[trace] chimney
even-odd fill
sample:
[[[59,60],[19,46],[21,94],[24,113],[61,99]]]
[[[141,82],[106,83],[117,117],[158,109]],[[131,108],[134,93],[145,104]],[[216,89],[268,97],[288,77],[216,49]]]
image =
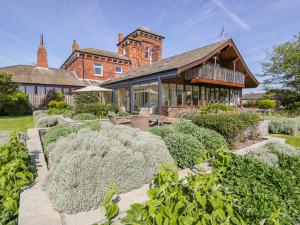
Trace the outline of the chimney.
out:
[[[120,43],[122,41],[124,37],[122,33],[119,33],[118,36],[118,43]]]
[[[76,40],[73,40],[72,49],[72,53],[77,50],[79,49],[79,45],[77,44]]]
[[[45,47],[44,44],[43,34],[41,34],[40,37],[40,43],[37,53],[37,59],[36,66],[39,67],[43,67],[48,68],[48,65],[47,52]]]

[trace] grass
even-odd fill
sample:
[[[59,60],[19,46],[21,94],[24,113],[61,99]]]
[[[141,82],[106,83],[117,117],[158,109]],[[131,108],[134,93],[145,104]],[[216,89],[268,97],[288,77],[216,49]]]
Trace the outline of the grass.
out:
[[[278,134],[272,134],[272,136],[280,138],[282,138],[286,139],[285,143],[293,146],[297,148],[300,148],[300,133],[297,134],[293,136],[292,135]]]
[[[32,115],[23,115],[21,116],[0,116],[0,131],[9,131],[18,130],[27,131],[28,128],[34,128],[33,117]]]

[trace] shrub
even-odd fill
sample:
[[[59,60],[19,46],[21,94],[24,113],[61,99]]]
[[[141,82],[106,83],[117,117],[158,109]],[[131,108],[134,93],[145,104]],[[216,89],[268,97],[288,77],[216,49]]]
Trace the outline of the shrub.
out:
[[[217,115],[213,114],[205,114],[199,115],[193,119],[193,122],[197,125],[201,127],[208,128],[213,130],[224,136],[227,142],[233,147],[235,143],[237,138],[245,131],[248,127],[256,125],[259,121],[260,119],[257,115],[250,113],[241,113],[239,114],[221,114]]]
[[[45,114],[43,110],[35,110],[37,111],[33,111],[33,115],[34,117],[39,115],[40,114]]]
[[[71,115],[75,112],[70,108],[50,108],[46,111],[48,115],[67,115],[71,114]]]
[[[95,115],[94,115],[90,113],[83,113],[75,115],[73,119],[78,120],[94,120],[96,119]]]
[[[99,93],[93,92],[87,92],[83,93],[79,93],[75,95],[75,105],[87,104],[98,103],[100,101],[100,97]]]
[[[288,105],[288,109],[292,111],[299,112],[300,110],[300,101],[296,102],[294,102]]]
[[[213,113],[222,113],[230,111],[233,111],[233,109],[230,105],[226,104],[218,103],[212,103],[210,104],[205,106],[200,109],[200,111],[202,114]]]
[[[149,128],[146,130],[153,134],[162,137],[160,138],[165,138],[166,136],[175,132],[172,128],[171,126],[154,126]]]
[[[131,115],[126,111],[120,111],[118,112],[117,112],[116,116],[119,117],[125,117]]]
[[[111,103],[113,104],[108,104],[107,106],[107,110],[110,111],[117,113],[119,112],[119,106],[117,104]]]
[[[46,114],[40,114],[36,116],[35,115],[34,119],[36,126],[40,128],[45,127],[50,127],[54,126],[58,124],[58,117],[56,116],[50,116]]]
[[[299,127],[297,119],[287,118],[278,118],[269,122],[268,128],[269,132],[275,134],[288,134],[292,135],[296,133],[298,131]]]
[[[107,106],[105,104],[99,103],[92,103],[90,104],[85,104],[75,105],[75,112],[76,114],[85,113],[90,113],[95,115],[101,118],[105,117],[107,115],[108,111]]]
[[[276,102],[275,100],[267,99],[261,99],[263,100],[259,100],[257,104],[257,107],[260,109],[274,109],[276,106]]]
[[[178,117],[180,119],[192,120],[193,119],[200,114],[198,113],[200,112],[183,112],[185,113],[180,113]]]
[[[10,95],[7,102],[5,103],[4,108],[4,112],[8,114],[9,115],[21,115],[29,111],[31,107],[30,106],[27,94],[19,91],[17,91]]]
[[[41,105],[39,107],[43,109],[47,109],[50,102],[53,101],[63,101],[64,99],[64,94],[62,93],[56,93],[55,90],[49,90],[46,95],[44,99],[42,101]]]
[[[49,100],[48,107],[49,108],[56,108],[57,101],[55,100],[51,100],[50,102]]]
[[[200,141],[199,141],[194,137],[193,136],[181,133],[172,133],[165,136],[164,140],[166,145],[169,150],[170,153],[176,162],[177,165],[181,168],[187,168],[193,166],[198,163],[201,159],[205,157],[207,152],[204,148],[204,147]]]
[[[9,142],[4,145],[0,146],[0,208],[0,224],[17,224],[19,201],[21,190],[23,188],[34,180],[34,169],[29,155],[24,142],[20,138],[20,137],[17,133],[13,133],[10,138]]]
[[[174,163],[163,141],[155,135],[125,126],[115,126],[108,123],[103,123],[100,131],[93,131],[83,130],[58,140],[50,151],[50,158],[53,162],[53,166],[49,172],[43,186],[44,190],[46,190],[54,208],[59,212],[74,213],[81,211],[85,211],[98,207],[108,189],[112,183],[116,183],[119,188],[119,192],[123,193],[140,187],[151,180],[152,176],[157,172],[161,164],[170,163]]]

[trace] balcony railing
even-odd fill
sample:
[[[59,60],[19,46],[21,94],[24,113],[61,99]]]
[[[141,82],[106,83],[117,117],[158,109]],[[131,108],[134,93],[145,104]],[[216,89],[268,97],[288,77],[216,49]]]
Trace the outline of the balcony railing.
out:
[[[185,80],[189,80],[197,78],[203,78],[213,80],[219,80],[227,82],[242,84],[244,84],[245,78],[243,73],[236,71],[224,68],[217,66],[206,64],[203,65],[189,70],[185,72]]]

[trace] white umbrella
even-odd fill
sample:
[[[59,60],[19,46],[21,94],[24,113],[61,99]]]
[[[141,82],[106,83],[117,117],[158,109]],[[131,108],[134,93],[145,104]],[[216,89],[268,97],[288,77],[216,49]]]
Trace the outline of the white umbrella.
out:
[[[78,93],[85,92],[109,92],[113,91],[113,90],[97,86],[90,85],[92,86],[83,87],[85,88],[78,89],[72,92]]]

